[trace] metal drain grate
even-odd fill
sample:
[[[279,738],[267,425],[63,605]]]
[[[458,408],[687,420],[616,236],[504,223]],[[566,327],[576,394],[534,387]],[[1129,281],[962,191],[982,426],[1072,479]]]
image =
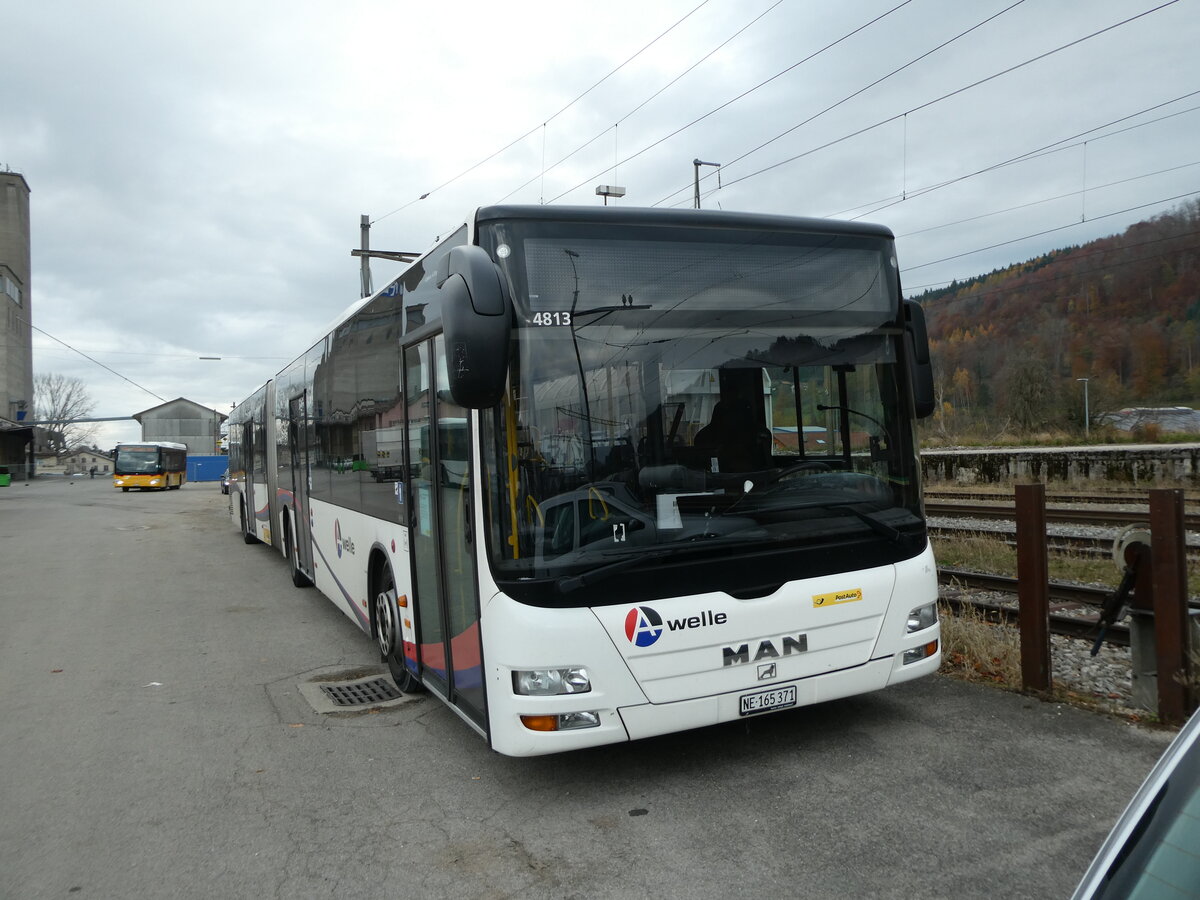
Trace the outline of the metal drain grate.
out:
[[[402,696],[391,681],[384,677],[339,684],[321,684],[320,689],[333,703],[340,707],[351,707],[368,705],[397,699]]]

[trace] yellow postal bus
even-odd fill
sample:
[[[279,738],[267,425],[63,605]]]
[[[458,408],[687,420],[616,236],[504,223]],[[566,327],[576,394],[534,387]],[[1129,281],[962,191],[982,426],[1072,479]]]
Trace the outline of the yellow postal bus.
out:
[[[114,486],[126,491],[132,488],[162,490],[179,488],[186,482],[187,448],[185,444],[169,442],[142,442],[129,444],[120,444],[116,447],[114,466]]]

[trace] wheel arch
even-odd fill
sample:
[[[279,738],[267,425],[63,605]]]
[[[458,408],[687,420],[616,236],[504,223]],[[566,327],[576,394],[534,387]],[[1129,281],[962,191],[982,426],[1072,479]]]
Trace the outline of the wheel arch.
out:
[[[284,556],[290,563],[295,538],[294,538],[293,515],[290,505],[285,503],[281,505],[280,511],[282,539],[280,548]]]
[[[370,635],[373,640],[377,637],[377,616],[375,604],[373,600],[378,592],[381,583],[384,566],[391,567],[391,562],[385,547],[381,544],[375,542],[372,546],[368,560],[368,597],[372,599],[368,604],[370,615]],[[393,585],[398,584],[394,570],[392,572]]]

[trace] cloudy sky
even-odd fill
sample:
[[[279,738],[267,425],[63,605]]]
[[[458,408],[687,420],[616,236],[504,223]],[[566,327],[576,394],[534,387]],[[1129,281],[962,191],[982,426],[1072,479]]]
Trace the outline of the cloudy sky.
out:
[[[503,202],[596,204],[596,184],[624,185],[626,205],[692,205],[693,158],[723,164],[701,169],[704,207],[878,221],[895,231],[907,293],[1122,230],[1200,193],[1200,2],[1196,0],[855,0],[657,0],[460,2],[109,2],[0,0],[6,50],[0,58],[0,166],[22,173],[32,189],[34,369],[84,378],[104,416],[129,415],[182,395],[225,412],[305,348],[359,295],[359,216],[370,215],[373,248],[422,252],[480,205]],[[139,437],[136,423],[105,425],[101,445]],[[375,261],[374,283],[381,288],[399,266]]]

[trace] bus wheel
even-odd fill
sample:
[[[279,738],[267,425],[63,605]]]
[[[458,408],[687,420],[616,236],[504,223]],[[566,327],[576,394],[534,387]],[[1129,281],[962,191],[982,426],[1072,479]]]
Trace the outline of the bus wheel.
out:
[[[421,689],[420,683],[398,656],[401,641],[398,617],[396,606],[396,591],[390,565],[385,562],[380,567],[375,598],[376,636],[382,658],[386,661],[391,675],[399,690],[404,693],[415,693]]]
[[[128,487],[122,487],[122,491],[125,492],[127,492],[131,489]]]

